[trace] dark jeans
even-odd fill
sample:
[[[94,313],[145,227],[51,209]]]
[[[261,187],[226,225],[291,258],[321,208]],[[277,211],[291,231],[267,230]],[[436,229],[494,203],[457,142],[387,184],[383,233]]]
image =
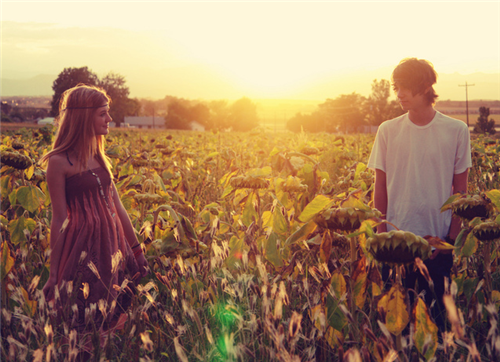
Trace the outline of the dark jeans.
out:
[[[413,264],[405,268],[405,277],[402,282],[404,287],[415,290],[418,294],[425,289],[425,302],[429,307],[434,299],[436,302],[430,312],[434,320],[440,331],[445,330],[446,313],[443,301],[443,297],[445,289],[445,277],[450,278],[451,269],[453,265],[453,254],[438,254],[435,259],[427,259],[424,263],[434,284],[434,292],[430,289],[429,285],[418,268],[415,271]],[[382,270],[382,276],[383,280],[386,284],[386,288],[391,288],[392,282],[389,278],[389,272],[391,268],[387,265],[383,265]],[[409,293],[410,299],[410,303],[413,304],[415,293]],[[415,288],[418,281],[418,289]]]

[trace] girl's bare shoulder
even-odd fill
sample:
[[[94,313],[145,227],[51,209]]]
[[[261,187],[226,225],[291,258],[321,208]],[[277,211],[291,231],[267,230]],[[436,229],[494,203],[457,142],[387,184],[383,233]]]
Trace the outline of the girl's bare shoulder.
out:
[[[71,166],[65,154],[55,154],[49,157],[47,168],[47,172],[58,173],[63,175],[66,176],[71,173]]]

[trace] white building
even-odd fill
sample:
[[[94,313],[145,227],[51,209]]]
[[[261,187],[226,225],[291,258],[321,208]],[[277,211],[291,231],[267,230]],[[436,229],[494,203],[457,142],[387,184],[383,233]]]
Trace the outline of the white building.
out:
[[[126,116],[123,123],[122,127],[140,128],[147,129],[165,129],[165,119],[162,117],[142,116],[144,117],[130,116]],[[115,127],[116,125],[113,121],[110,124],[111,127]]]
[[[195,121],[192,121],[191,124],[191,130],[196,131],[201,131],[201,132],[205,131],[205,126]]]
[[[45,125],[50,124],[50,125],[54,124],[55,117],[47,117],[42,119],[41,119],[36,123],[40,125]]]

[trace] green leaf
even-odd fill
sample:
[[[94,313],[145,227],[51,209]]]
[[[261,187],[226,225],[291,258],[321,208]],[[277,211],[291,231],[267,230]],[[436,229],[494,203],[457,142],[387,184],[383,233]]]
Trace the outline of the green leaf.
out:
[[[219,155],[220,153],[216,151],[214,152],[212,152],[206,156],[204,160],[201,162],[204,163],[211,160],[213,158]]]
[[[255,220],[253,219],[258,220],[259,216],[255,208],[254,204],[254,200],[256,200],[257,196],[254,190],[248,196],[245,203],[244,208],[241,219],[244,225],[248,227]]]
[[[30,218],[26,219],[23,215],[17,219],[10,221],[8,227],[11,237],[12,244],[17,244],[26,242],[26,237],[23,230],[28,230],[31,235],[36,226],[36,222]]]
[[[162,191],[167,192],[167,190],[163,181],[161,177],[157,174],[154,175],[154,180],[157,185],[159,185]]]
[[[9,194],[8,199],[9,197],[9,201],[11,205],[15,205],[16,204],[17,196],[17,190],[15,189]]]
[[[457,198],[461,196],[460,194],[455,194],[451,196],[450,196],[442,206],[440,211],[443,212],[447,210],[451,209],[451,203],[457,199]]]
[[[362,172],[366,170],[367,166],[364,163],[360,162],[359,162],[356,167],[356,168],[354,176],[354,182],[356,182],[359,178]]]
[[[497,209],[498,210],[500,211],[500,190],[497,190],[496,189],[492,190],[486,191],[486,194],[488,197],[493,203]]]
[[[245,248],[246,245],[244,241],[244,238],[239,238],[235,236],[232,236],[229,242],[229,254],[228,256],[225,260],[226,265],[230,268],[233,268],[237,262],[241,264],[242,266],[242,260],[243,252]]]
[[[421,354],[425,354],[424,356],[427,361],[434,357],[438,343],[438,335],[437,337],[438,330],[437,326],[432,322],[425,303],[421,298],[417,298],[417,303],[416,303],[413,311],[413,315],[415,323],[415,332],[413,336],[416,347]]]
[[[40,183],[40,187],[42,191],[46,197],[44,204],[45,207],[47,207],[51,204],[50,193],[48,189],[48,185],[46,181],[44,181]]]
[[[463,283],[463,292],[466,298],[467,302],[468,303],[469,303],[479,282],[480,281],[476,278],[472,279],[470,278],[466,278]]]
[[[275,207],[275,209],[273,213],[273,231],[279,234],[285,234],[288,230],[288,223],[287,221],[281,212],[281,208],[279,207]]]
[[[33,165],[28,168],[24,170],[25,177],[28,181],[29,180],[32,178],[34,171],[35,168],[34,165]]]
[[[326,300],[326,309],[327,307],[326,315],[329,325],[335,329],[339,331],[344,332],[343,331],[347,325],[347,319],[342,311],[339,306],[340,302],[335,298],[328,293]]]
[[[132,174],[134,169],[132,165],[133,164],[128,164],[128,166],[126,165],[123,167],[121,169],[118,176],[120,178],[124,176],[128,176]]]
[[[401,334],[409,322],[409,315],[406,303],[406,290],[397,284],[395,284],[380,300],[378,304],[378,308],[384,310],[386,315],[386,326],[389,331],[394,334],[397,335]]]
[[[360,260],[356,261],[352,278],[354,281],[354,288],[353,292],[355,300],[356,306],[360,309],[362,309],[365,303],[367,294],[366,292],[368,284],[366,266],[366,258],[361,258]]]
[[[277,244],[279,239],[278,235],[276,233],[272,232],[271,233],[265,242],[265,255],[266,259],[270,262],[277,268],[282,267],[284,264],[279,252]]]
[[[10,250],[6,241],[5,242],[4,240],[3,245],[1,252],[1,269],[0,267],[1,279],[3,280],[12,268],[14,265],[14,259],[10,254]]]
[[[306,205],[306,206],[300,215],[299,220],[303,222],[308,222],[324,209],[332,203],[333,203],[333,200],[323,195],[317,195],[310,203]]]
[[[261,168],[257,168],[249,170],[247,173],[248,176],[259,177],[267,177],[271,175],[272,173],[272,168],[269,166],[268,166]]]
[[[477,249],[478,245],[477,244],[477,239],[474,237],[472,232],[470,232],[467,236],[467,237],[463,246],[461,250],[461,255],[467,257],[468,257],[472,256]]]
[[[341,299],[347,291],[347,287],[346,282],[344,277],[341,273],[337,272],[336,272],[332,275],[331,282],[331,286],[335,294],[336,298]]]
[[[10,193],[12,189],[10,182],[11,178],[10,176],[6,175],[4,176],[2,176],[0,180],[0,194],[2,199],[7,198]]]
[[[133,186],[142,182],[143,181],[143,177],[139,174],[133,177],[128,184],[128,187]]]
[[[317,224],[312,221],[309,221],[301,227],[288,238],[285,243],[286,246],[289,246],[307,239],[308,236],[317,228]]]
[[[29,212],[33,212],[37,209],[44,204],[46,197],[44,193],[37,186],[33,185],[25,186],[20,187],[17,191],[17,199],[23,208],[29,211]]]

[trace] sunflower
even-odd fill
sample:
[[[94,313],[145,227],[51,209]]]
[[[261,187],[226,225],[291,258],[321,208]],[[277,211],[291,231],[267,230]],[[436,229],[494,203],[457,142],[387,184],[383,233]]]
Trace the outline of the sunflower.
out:
[[[368,238],[366,242],[367,249],[374,257],[378,261],[383,263],[399,265],[412,263],[417,257],[424,260],[431,256],[431,246],[425,239],[410,232],[397,230],[391,230],[393,231],[376,234]]]
[[[348,231],[353,231],[358,229],[363,221],[368,219],[381,217],[381,213],[377,209],[365,210],[352,207],[346,207],[344,208],[330,208],[315,216],[314,221],[317,225],[326,229]]]
[[[494,221],[487,221],[481,223],[473,228],[472,232],[475,237],[479,240],[484,241],[493,241],[500,238],[500,224]]]

